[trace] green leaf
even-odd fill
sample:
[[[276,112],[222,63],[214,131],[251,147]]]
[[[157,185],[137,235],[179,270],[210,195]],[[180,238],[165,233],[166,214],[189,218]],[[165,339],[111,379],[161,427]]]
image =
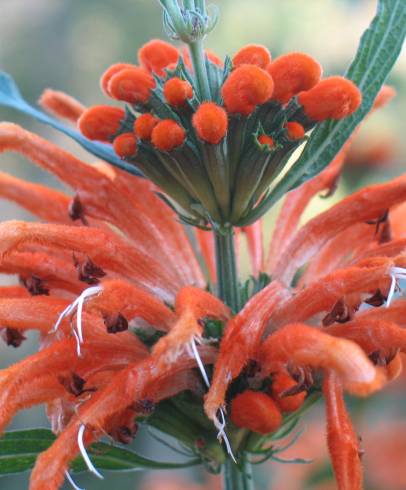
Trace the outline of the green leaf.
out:
[[[351,116],[338,121],[327,121],[319,125],[313,132],[302,154],[293,166],[274,188],[268,198],[264,199],[240,225],[245,226],[255,221],[274,205],[285,193],[321,172],[334,158],[357,126],[370,110],[377,95],[400,53],[406,34],[406,0],[379,0],[376,15],[368,28],[363,34],[355,57],[345,75],[357,85],[363,94],[363,100],[359,109]]]
[[[27,430],[19,430],[6,433],[0,440],[0,476],[10,474],[23,472],[32,468],[39,453],[49,448],[55,439],[55,435],[49,430],[45,429],[31,429]],[[118,447],[103,443],[98,443],[88,447],[88,453],[92,461],[97,468],[101,470],[120,471],[133,471],[147,469],[174,469],[183,468],[200,464],[200,460],[196,459],[188,461],[184,463],[170,463],[154,461],[143,457],[132,451]],[[87,470],[87,466],[82,458],[78,456],[71,465],[72,472],[82,472]]]
[[[14,80],[9,74],[0,71],[0,105],[10,107],[19,111],[65,134],[74,140],[91,153],[97,157],[113,165],[134,175],[142,176],[142,173],[133,165],[119,159],[110,145],[99,142],[92,141],[86,138],[77,131],[67,126],[36,108],[24,100]]]

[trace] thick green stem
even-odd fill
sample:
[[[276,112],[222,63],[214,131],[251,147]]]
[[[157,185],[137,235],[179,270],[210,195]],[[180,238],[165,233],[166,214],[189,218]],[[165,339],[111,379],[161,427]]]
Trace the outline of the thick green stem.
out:
[[[203,46],[203,42],[199,40],[189,44],[189,48],[193,66],[193,68],[199,94],[201,100],[211,100],[211,93],[207,73],[204,50]]]
[[[223,484],[223,490],[254,490],[254,484],[252,476],[252,470],[251,465],[245,458],[241,466],[236,465],[230,458],[224,463]]]
[[[217,275],[218,295],[234,312],[238,311],[240,306],[238,277],[234,243],[234,232],[231,226],[221,228],[220,230],[214,232],[216,248],[216,261]]]

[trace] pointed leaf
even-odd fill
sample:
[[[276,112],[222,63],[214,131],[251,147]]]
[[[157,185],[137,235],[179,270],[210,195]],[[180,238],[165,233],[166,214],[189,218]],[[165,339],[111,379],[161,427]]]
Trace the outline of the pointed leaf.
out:
[[[19,430],[6,433],[0,440],[0,476],[15,473],[26,471],[32,468],[39,453],[49,448],[55,439],[55,435],[49,430],[45,429],[31,429],[27,430]],[[133,471],[147,469],[177,469],[196,465],[201,463],[198,459],[188,461],[184,463],[169,463],[156,461],[145,458],[130,450],[103,443],[97,443],[88,448],[88,452],[95,466],[101,470],[126,471]],[[73,472],[81,472],[87,470],[87,466],[81,457],[75,459],[71,466]]]

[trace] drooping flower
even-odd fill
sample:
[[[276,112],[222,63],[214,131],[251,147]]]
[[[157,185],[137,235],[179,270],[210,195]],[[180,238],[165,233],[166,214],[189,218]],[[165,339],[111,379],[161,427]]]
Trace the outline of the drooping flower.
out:
[[[79,128],[87,138],[111,143],[119,156],[143,171],[149,179],[128,174],[103,162],[89,166],[49,142],[10,123],[0,123],[0,152],[17,151],[59,178],[72,189],[72,196],[0,174],[0,196],[15,201],[38,216],[40,223],[9,221],[0,224],[0,272],[21,276],[24,286],[0,289],[0,323],[14,340],[33,327],[41,332],[41,350],[0,373],[0,429],[4,429],[18,410],[40,403],[47,404],[49,417],[58,438],[38,459],[31,478],[31,490],[60,488],[72,459],[81,452],[92,472],[97,473],[84,449],[105,434],[125,443],[136,433],[136,418],[147,418],[158,403],[188,390],[204,413],[181,413],[182,422],[199,427],[199,438],[183,440],[202,460],[221,465],[226,457],[268,448],[269,437],[287,421],[287,414],[299,413],[313,392],[323,392],[327,403],[328,441],[340,490],[361,489],[362,475],[355,432],[345,408],[343,390],[362,397],[377,391],[398,374],[401,367],[400,351],[405,351],[404,301],[391,302],[398,279],[406,275],[404,212],[406,177],[360,190],[300,227],[298,222],[312,196],[331,187],[339,175],[346,148],[323,172],[288,195],[279,216],[268,256],[264,257],[260,221],[241,228],[248,241],[254,279],[239,288],[239,309],[229,307],[212,292],[216,277],[212,231],[219,223],[238,226],[254,207],[293,150],[320,120],[343,118],[357,110],[362,98],[354,83],[338,77],[319,81],[321,69],[313,59],[299,53],[272,61],[265,47],[250,46],[237,54],[222,83],[222,67],[207,55],[206,62],[214,72],[211,101],[197,99],[191,68],[174,47],[155,40],[140,50],[140,66],[116,64],[104,73],[101,83],[105,94],[128,103],[127,110],[101,105],[81,111],[70,98],[42,98],[43,106],[60,115],[78,119]],[[202,227],[189,229],[196,237],[212,279],[206,278],[177,212],[184,222]],[[207,451],[218,430],[226,448],[217,443],[215,453]],[[241,429],[251,437],[230,438]],[[374,305],[374,314],[362,311],[365,304]]]

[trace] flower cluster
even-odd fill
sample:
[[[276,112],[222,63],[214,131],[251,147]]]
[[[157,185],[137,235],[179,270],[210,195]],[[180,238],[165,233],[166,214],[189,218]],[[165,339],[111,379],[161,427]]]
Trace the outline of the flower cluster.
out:
[[[187,51],[179,52],[177,48],[160,40],[152,40],[139,50],[139,65],[117,63],[108,68],[101,78],[101,88],[107,96],[126,103],[126,110],[109,106],[94,106],[85,111],[78,121],[82,133],[90,139],[113,143],[114,149],[120,157],[133,164],[162,189],[181,208],[186,220],[202,225],[208,222],[237,224],[246,217],[283,169],[288,159],[304,140],[307,132],[326,119],[341,119],[353,113],[361,104],[361,94],[353,82],[341,77],[321,78],[322,70],[318,62],[304,53],[291,53],[272,60],[269,50],[261,45],[247,45],[224,63],[211,51],[206,52],[204,61],[209,81],[210,94],[207,100],[198,92],[192,63]]]

